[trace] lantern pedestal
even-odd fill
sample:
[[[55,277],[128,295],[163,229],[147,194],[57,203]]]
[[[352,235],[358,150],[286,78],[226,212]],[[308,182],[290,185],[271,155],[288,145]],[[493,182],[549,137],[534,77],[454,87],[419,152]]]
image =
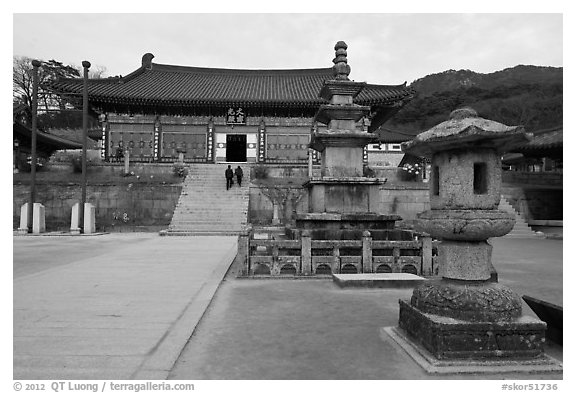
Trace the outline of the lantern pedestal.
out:
[[[498,323],[469,321],[425,313],[405,301],[400,300],[400,310],[399,327],[405,331],[410,339],[414,340],[432,354],[436,359],[455,359],[534,358],[542,353],[545,340],[544,334],[546,326],[544,322],[528,316],[521,316],[512,320]]]

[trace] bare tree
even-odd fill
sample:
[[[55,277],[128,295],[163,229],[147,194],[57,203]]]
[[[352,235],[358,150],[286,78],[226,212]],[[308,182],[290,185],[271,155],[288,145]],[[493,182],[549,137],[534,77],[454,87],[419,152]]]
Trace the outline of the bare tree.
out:
[[[80,76],[80,72],[75,68],[52,59],[48,61],[43,61],[39,71],[39,80],[38,99],[45,111],[53,109],[65,109],[66,105],[65,101],[58,95],[46,88],[48,83],[59,78],[76,78]],[[28,57],[21,57],[15,56],[13,59],[13,102],[22,103],[31,108],[32,104],[32,76],[33,72],[32,59]]]

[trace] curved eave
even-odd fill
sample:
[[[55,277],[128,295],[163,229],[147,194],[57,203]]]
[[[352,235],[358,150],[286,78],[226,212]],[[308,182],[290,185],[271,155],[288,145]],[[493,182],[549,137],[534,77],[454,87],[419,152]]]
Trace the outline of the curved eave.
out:
[[[37,132],[37,136],[38,150],[49,154],[55,150],[64,149],[81,149],[83,144],[53,135],[42,132]],[[26,147],[30,147],[32,135],[32,130],[25,126],[17,122],[13,122],[13,134],[19,139],[21,144]]]

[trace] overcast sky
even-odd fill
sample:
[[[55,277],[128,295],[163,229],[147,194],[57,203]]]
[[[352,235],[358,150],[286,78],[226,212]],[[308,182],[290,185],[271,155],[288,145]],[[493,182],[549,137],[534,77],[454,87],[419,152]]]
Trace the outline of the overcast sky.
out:
[[[350,79],[381,84],[398,84],[450,69],[468,69],[478,72],[487,73],[522,64],[561,67],[563,63],[563,14],[386,14],[380,13],[360,14],[96,14],[13,14],[13,54],[46,60],[52,59],[79,66],[83,60],[89,60],[93,66],[105,66],[107,76],[126,75],[139,67],[143,53],[152,52],[156,63],[208,67],[260,69],[331,67],[334,55],[334,44],[341,39],[348,43],[348,60],[352,70]]]

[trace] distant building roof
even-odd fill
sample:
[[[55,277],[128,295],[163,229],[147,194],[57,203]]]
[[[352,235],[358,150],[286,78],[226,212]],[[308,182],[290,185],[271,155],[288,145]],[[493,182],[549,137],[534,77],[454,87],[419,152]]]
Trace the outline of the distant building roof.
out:
[[[521,153],[527,157],[548,157],[556,159],[563,157],[563,126],[559,126],[552,128],[532,131],[533,137],[531,141],[519,147],[512,150],[512,152]]]
[[[563,126],[533,132],[534,136],[530,142],[523,146],[517,150],[527,150],[549,148],[558,148],[563,146]]]
[[[56,150],[65,149],[81,149],[83,144],[43,132],[37,130],[37,151],[42,154],[48,156]],[[17,139],[21,148],[31,149],[32,130],[26,126],[17,121],[13,123],[13,137]]]
[[[381,143],[399,143],[411,140],[421,131],[417,130],[393,130],[384,126],[380,126],[375,132],[378,136]]]
[[[151,63],[152,54],[143,55],[142,66],[127,76],[102,79],[91,79],[88,83],[88,89],[91,105],[106,110],[114,108],[133,107],[177,110],[191,106],[210,107],[224,107],[237,106],[259,108],[315,108],[327,102],[318,96],[324,82],[334,78],[332,68],[268,70],[254,70],[192,67]],[[406,85],[383,85],[367,84],[365,88],[355,99],[356,104],[396,108],[394,112],[401,107],[403,101],[411,99],[414,95],[414,90]],[[83,80],[76,79],[59,79],[48,86],[57,93],[81,96],[83,89]]]

